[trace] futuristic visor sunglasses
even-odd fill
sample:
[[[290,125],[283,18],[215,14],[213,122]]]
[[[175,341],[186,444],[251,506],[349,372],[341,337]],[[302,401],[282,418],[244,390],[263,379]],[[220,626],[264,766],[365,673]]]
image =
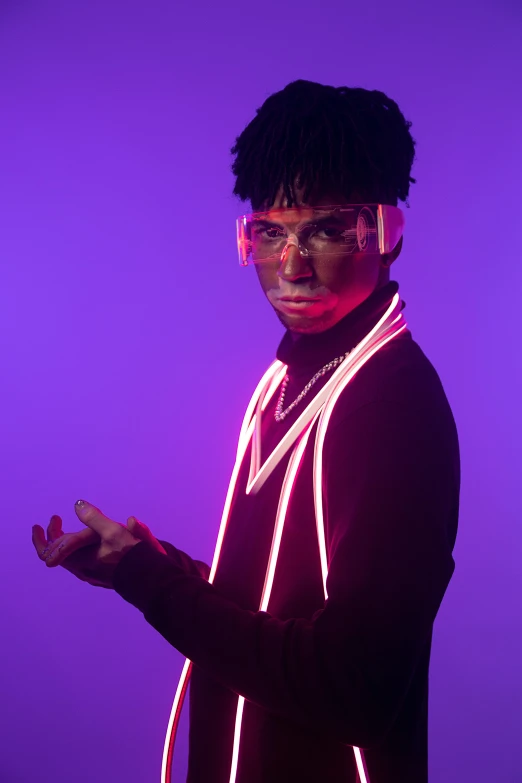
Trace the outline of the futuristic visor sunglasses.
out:
[[[382,254],[390,252],[395,248],[403,233],[405,221],[402,210],[394,206],[382,204],[345,204],[332,206],[283,208],[243,215],[236,220],[239,263],[243,266],[277,260],[284,260],[290,246],[297,247],[302,256],[335,256],[355,253],[372,254]]]

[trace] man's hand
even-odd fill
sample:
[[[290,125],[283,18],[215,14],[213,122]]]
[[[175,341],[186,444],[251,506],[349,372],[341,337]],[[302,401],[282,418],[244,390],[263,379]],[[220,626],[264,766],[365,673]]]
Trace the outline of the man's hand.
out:
[[[88,527],[76,533],[63,533],[61,518],[54,514],[47,528],[47,538],[42,527],[38,525],[33,526],[32,540],[39,557],[50,567],[61,565],[80,579],[97,587],[113,588],[112,579],[115,568],[127,551],[141,541],[146,540],[165,555],[165,550],[145,525],[131,516],[127,521],[127,526],[115,522],[104,516],[100,510],[88,503],[81,501],[83,505],[78,505],[79,501],[75,506],[77,517]]]

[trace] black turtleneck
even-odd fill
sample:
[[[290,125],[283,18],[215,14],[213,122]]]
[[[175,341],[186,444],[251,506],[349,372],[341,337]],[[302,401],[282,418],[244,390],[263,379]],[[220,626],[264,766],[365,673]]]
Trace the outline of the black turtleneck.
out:
[[[287,330],[277,350],[276,357],[288,366],[292,372],[295,368],[301,373],[312,375],[326,362],[341,355],[359,343],[384,313],[399,288],[397,281],[391,281],[376,290],[365,300],[330,329],[316,334],[294,334]],[[403,301],[401,310],[406,306]]]
[[[288,382],[285,392],[284,409],[290,405],[319,370],[332,360],[340,357],[355,347],[375,325],[387,310],[399,287],[397,281],[391,281],[384,286],[376,290],[367,298],[329,330],[316,334],[300,334],[296,336],[287,329],[280,343],[275,357],[288,366]],[[303,405],[299,405],[281,422],[273,424],[273,414],[277,400],[276,396],[268,410],[263,429],[263,455],[267,456],[300,415],[304,406],[327,383],[333,372],[330,372],[318,379],[303,401]],[[402,302],[402,311],[406,302]]]
[[[237,694],[246,698],[236,783],[357,783],[352,746],[364,748],[370,783],[427,783],[428,674],[433,622],[454,569],[452,553],[457,529],[460,481],[459,444],[453,416],[436,371],[407,329],[374,354],[339,397],[325,440],[323,482],[328,564],[328,601],[324,602],[312,492],[312,447],[307,448],[288,511],[268,611],[258,611],[281,485],[289,456],[285,457],[256,496],[245,495],[249,451],[239,477],[214,583],[207,583],[209,567],[168,544],[165,556],[143,541],[129,551],[116,568],[114,583],[117,592],[143,612],[147,621],[194,664],[191,680],[188,783],[229,783]],[[399,286],[393,281],[377,291],[331,329],[318,335],[283,336],[276,356],[289,366],[285,405],[289,405],[315,373],[328,362],[352,349],[383,315]],[[274,420],[277,393],[263,414],[262,451],[263,460],[301,412],[304,401],[281,423]],[[328,374],[310,390],[307,401],[321,388]]]

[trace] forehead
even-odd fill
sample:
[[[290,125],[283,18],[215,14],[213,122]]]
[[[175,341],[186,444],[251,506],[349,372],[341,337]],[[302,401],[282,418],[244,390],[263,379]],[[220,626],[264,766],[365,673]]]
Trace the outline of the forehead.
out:
[[[361,192],[355,189],[348,196],[344,193],[333,187],[327,187],[323,186],[314,188],[305,201],[304,196],[304,188],[298,187],[294,185],[295,199],[290,208],[322,207],[333,205],[338,205],[354,203],[371,203]],[[288,208],[288,200],[286,197],[282,186],[281,185],[272,203],[265,202],[256,209],[252,206],[254,211],[267,211],[278,210]]]

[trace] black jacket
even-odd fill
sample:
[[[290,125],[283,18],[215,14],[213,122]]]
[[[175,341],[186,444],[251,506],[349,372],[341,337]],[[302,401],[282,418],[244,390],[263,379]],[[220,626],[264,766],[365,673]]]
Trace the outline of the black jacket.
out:
[[[236,783],[357,783],[352,745],[363,748],[371,783],[427,783],[428,674],[433,623],[454,569],[452,553],[457,529],[460,483],[459,445],[454,419],[437,373],[407,330],[379,350],[347,386],[336,405],[325,440],[323,485],[329,570],[327,582],[328,600],[324,601],[312,491],[313,431],[298,477],[285,525],[268,612],[258,611],[282,480],[289,458],[284,457],[257,496],[245,495],[250,450],[243,463],[214,583],[208,584],[209,567],[167,544],[168,557],[142,542],[129,551],[118,565],[114,581],[117,592],[143,612],[147,621],[194,664],[190,687],[189,771],[186,783],[229,783],[237,694],[246,698]],[[395,281],[378,290],[333,328],[318,335],[284,336],[276,356],[290,367],[285,405],[289,405],[319,368],[354,347],[381,317],[399,287]],[[263,415],[263,460],[303,410],[304,401],[281,423],[274,421],[277,393]],[[310,390],[310,399],[328,379],[328,374]]]

